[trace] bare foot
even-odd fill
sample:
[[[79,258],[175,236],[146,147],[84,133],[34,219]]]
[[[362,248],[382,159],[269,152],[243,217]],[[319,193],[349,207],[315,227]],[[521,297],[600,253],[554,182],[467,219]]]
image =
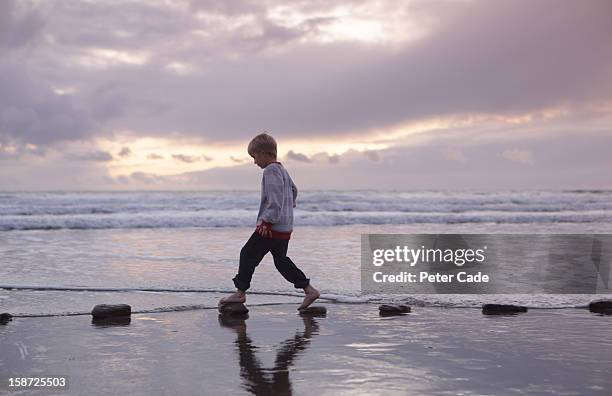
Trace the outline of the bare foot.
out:
[[[304,289],[304,290],[306,294],[304,299],[303,302],[298,309],[298,310],[302,310],[307,308],[309,306],[317,299],[320,297],[320,294],[318,290],[317,290],[313,287],[309,285]]]
[[[219,306],[224,304],[231,303],[245,303],[246,301],[246,293],[242,291],[238,290],[231,295],[223,298],[219,300]]]

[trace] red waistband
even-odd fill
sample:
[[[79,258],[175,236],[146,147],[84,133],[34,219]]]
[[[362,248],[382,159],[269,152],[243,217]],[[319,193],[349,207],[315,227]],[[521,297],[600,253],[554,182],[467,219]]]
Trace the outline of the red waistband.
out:
[[[289,240],[291,235],[291,232],[279,232],[271,230],[271,237],[272,239],[276,239]]]

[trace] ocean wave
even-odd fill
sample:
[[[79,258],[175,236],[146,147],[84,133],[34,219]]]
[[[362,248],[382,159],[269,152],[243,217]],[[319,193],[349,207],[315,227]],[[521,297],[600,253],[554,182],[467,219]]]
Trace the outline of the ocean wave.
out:
[[[582,192],[501,192],[489,193],[469,192],[434,192],[314,191],[300,193],[295,214],[295,225],[327,226],[359,224],[404,224],[427,223],[449,224],[464,223],[587,223],[612,221],[612,191]],[[18,193],[4,194],[0,204],[0,231],[20,230],[95,229],[225,227],[253,227],[259,203],[259,192],[128,192],[122,193]]]
[[[244,227],[254,226],[255,220],[253,213],[244,211],[227,211],[222,214],[210,213],[178,213],[166,212],[151,214],[117,214],[105,216],[86,215],[62,216],[0,216],[0,231],[27,230],[50,230],[69,229],[76,230],[99,229],[136,229]],[[293,224],[301,226],[334,226],[364,224],[378,225],[389,224],[428,224],[495,223],[608,223],[612,222],[612,212],[560,212],[514,213],[481,212],[459,213],[415,213],[393,212],[323,212],[311,213],[296,210]]]

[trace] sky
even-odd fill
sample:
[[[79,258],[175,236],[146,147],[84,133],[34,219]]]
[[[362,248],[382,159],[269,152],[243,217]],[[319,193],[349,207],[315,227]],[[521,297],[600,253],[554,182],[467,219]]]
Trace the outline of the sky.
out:
[[[188,0],[1,0],[0,5],[0,190],[252,190],[260,187],[261,173],[245,150],[251,138],[264,131],[277,138],[280,161],[287,167],[298,186],[306,189],[467,190],[540,190],[612,189],[612,1],[468,1],[310,0],[306,1]]]

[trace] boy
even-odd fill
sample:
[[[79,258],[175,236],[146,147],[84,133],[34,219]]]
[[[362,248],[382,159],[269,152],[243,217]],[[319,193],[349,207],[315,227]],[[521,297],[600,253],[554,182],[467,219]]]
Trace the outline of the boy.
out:
[[[251,140],[248,146],[248,153],[253,158],[256,165],[263,169],[262,190],[260,207],[255,231],[241,250],[238,274],[232,279],[237,289],[235,293],[220,300],[219,305],[234,302],[244,303],[254,270],[268,252],[272,253],[275,266],[285,279],[294,284],[295,288],[303,288],[306,295],[298,310],[303,310],[313,303],[321,294],[310,284],[309,280],[299,268],[286,255],[289,241],[293,226],[293,211],[297,195],[297,189],[285,168],[277,160],[277,143],[270,135],[262,133]]]

